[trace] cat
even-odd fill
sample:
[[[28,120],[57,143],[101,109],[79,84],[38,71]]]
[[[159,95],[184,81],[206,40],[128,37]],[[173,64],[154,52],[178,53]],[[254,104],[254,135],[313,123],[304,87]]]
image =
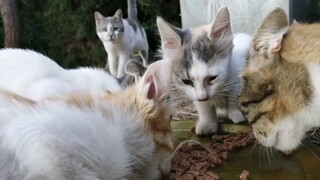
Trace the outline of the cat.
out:
[[[144,65],[142,64],[136,60],[132,60],[134,59],[130,60],[126,63],[125,70],[126,74],[131,76],[134,77],[134,82],[136,82],[142,77],[146,70],[146,67],[142,66]]]
[[[113,77],[102,69],[96,68],[82,67],[75,69],[65,69],[60,66],[54,61],[48,57],[32,50],[24,49],[13,49],[9,48],[0,50],[0,88],[9,90],[21,95],[37,101],[42,99],[60,94],[70,93],[80,91],[86,91],[99,96],[102,90],[117,91],[121,90],[122,88],[116,78]]]
[[[320,126],[320,113],[319,109],[320,105],[320,43],[320,36],[319,32],[320,24],[312,24],[294,23],[290,27],[288,24],[288,18],[285,12],[280,7],[270,12],[256,31],[253,38],[247,62],[241,74],[243,84],[239,99],[241,110],[253,129],[254,134],[259,143],[267,147],[272,147],[285,153],[290,153],[299,147],[307,131]]]
[[[65,96],[59,96],[54,99],[48,99],[37,102],[0,89],[0,179],[32,180],[37,179],[57,180],[76,179],[129,179],[137,176],[141,179],[160,179],[169,173],[171,163],[170,158],[174,148],[170,118],[172,110],[171,102],[167,97],[170,92],[172,63],[167,60],[160,60],[151,64],[141,79],[134,85],[123,90],[114,92],[104,91],[99,98],[80,92]]]
[[[218,128],[218,120],[216,108],[224,108],[228,111],[224,113],[235,123],[244,122],[244,118],[238,107],[237,98],[240,88],[240,80],[238,74],[245,62],[251,40],[251,36],[244,34],[237,34],[233,37],[231,29],[229,12],[227,7],[221,7],[217,13],[214,21],[209,24],[192,29],[180,29],[170,24],[159,17],[157,19],[157,24],[161,40],[161,49],[163,58],[174,60],[173,80],[175,85],[185,93],[189,98],[193,100],[199,116],[199,119],[196,125],[195,132],[199,135],[208,135],[216,132]]]
[[[148,55],[149,47],[146,34],[144,29],[141,25],[138,20],[137,13],[136,0],[128,0],[128,18],[123,20],[123,12],[119,8],[113,16],[104,17],[100,12],[96,11],[95,14],[96,31],[99,38],[101,40],[108,55],[108,66],[110,72],[112,76],[119,78],[125,77],[125,70],[124,72],[126,62],[130,59],[130,55],[137,51],[143,60],[143,65],[147,67],[148,65]]]

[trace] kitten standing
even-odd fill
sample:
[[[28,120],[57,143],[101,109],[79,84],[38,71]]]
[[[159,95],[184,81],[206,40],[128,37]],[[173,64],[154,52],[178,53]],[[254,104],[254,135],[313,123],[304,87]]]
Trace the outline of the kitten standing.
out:
[[[218,125],[217,108],[223,108],[227,110],[227,115],[235,124],[244,121],[244,118],[238,107],[238,102],[237,97],[240,87],[238,74],[245,62],[246,57],[251,39],[250,35],[241,34],[237,34],[233,37],[231,29],[229,13],[228,8],[224,7],[217,12],[215,20],[211,23],[191,30],[187,29],[180,29],[171,25],[159,17],[157,23],[161,38],[161,41],[163,57],[174,61],[174,65],[173,76],[175,85],[187,94],[194,102],[199,115],[199,120],[196,126],[196,134],[200,135],[213,133],[217,131]]]
[[[143,65],[146,66],[148,65],[147,58],[148,60],[148,55],[149,47],[146,34],[144,29],[138,21],[136,0],[128,0],[128,18],[123,20],[123,12],[119,8],[113,16],[104,17],[101,13],[96,11],[95,14],[96,29],[98,37],[100,38],[108,55],[108,64],[111,75],[118,78],[122,78],[125,74],[125,66],[126,62],[130,59],[130,55],[137,51],[143,60]]]
[[[102,94],[100,98],[85,94],[76,93],[69,96],[60,96],[59,98],[37,102],[0,90],[0,179],[31,180],[38,180],[42,179],[51,180],[101,180],[130,179],[136,175],[141,175],[138,179],[153,180],[159,179],[170,172],[170,157],[173,151],[173,141],[170,123],[170,116],[172,112],[172,106],[167,97],[170,93],[171,71],[171,61],[162,60],[151,64],[144,75],[136,84],[122,91],[112,93],[107,91]]]

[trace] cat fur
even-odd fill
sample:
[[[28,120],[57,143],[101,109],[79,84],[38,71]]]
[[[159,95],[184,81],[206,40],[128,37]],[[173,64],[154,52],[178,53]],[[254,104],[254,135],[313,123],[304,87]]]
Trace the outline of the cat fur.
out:
[[[42,179],[51,180],[68,180],[73,179],[80,180],[131,179],[136,176],[140,179],[160,179],[170,171],[170,159],[173,149],[172,133],[170,123],[170,115],[172,108],[167,97],[170,91],[171,72],[171,62],[163,60],[150,65],[147,71],[137,84],[120,91],[114,92],[106,91],[102,93],[100,97],[94,97],[85,93],[75,93],[53,99],[49,99],[36,102],[8,91],[0,90],[0,179],[31,180],[38,180]]]
[[[127,0],[128,4],[128,18],[126,19],[123,18],[123,14],[121,9],[118,9],[114,15],[105,17],[100,12],[96,11],[95,14],[96,31],[99,38],[101,40],[108,55],[108,63],[107,61],[108,68],[112,76],[119,78],[125,77],[125,64],[130,58],[133,53],[138,52],[141,57],[143,61],[143,64],[146,68],[148,65],[148,55],[149,47],[146,34],[144,29],[141,25],[137,17],[137,9],[136,0]]]
[[[113,91],[117,91],[122,89],[117,80],[102,69],[98,68],[85,67],[81,67],[74,69],[65,69],[60,66],[54,61],[48,57],[32,50],[24,49],[14,49],[9,48],[0,50],[0,88],[9,90],[33,100],[39,100],[56,95],[82,91],[90,93],[94,95],[100,95],[101,91],[106,90]]]
[[[208,135],[216,132],[218,128],[218,119],[217,112],[218,108],[224,109],[224,114],[236,124],[245,120],[239,109],[237,97],[240,90],[240,80],[239,73],[245,63],[245,59],[248,52],[251,40],[251,36],[244,34],[237,34],[233,35],[230,23],[230,16],[227,7],[223,7],[216,13],[215,20],[208,24],[192,29],[182,29],[175,27],[158,16],[157,23],[161,39],[161,51],[164,58],[174,61],[173,80],[176,86],[182,90],[188,97],[194,101],[199,117],[195,130],[197,135]]]
[[[242,73],[243,85],[239,98],[241,110],[251,125],[255,136],[259,143],[267,147],[273,147],[285,153],[289,153],[299,147],[307,131],[309,131],[320,126],[320,113],[319,109],[320,105],[320,66],[319,61],[320,43],[320,37],[318,31],[320,24],[311,24],[295,23],[289,27],[287,14],[280,7],[270,12],[255,33],[250,49],[248,60]]]

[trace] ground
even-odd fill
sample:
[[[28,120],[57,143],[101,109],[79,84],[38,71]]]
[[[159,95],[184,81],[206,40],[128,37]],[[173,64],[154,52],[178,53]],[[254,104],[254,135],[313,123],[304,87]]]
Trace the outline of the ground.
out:
[[[180,90],[173,86],[172,89],[172,99],[175,104],[176,102],[177,109],[175,117],[174,115],[174,120],[196,120],[198,117],[197,112],[192,101],[193,100],[188,99],[186,95]]]

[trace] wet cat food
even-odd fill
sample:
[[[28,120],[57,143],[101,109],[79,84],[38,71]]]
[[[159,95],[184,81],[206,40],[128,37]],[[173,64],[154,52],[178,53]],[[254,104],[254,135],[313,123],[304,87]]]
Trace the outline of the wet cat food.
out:
[[[215,180],[219,179],[219,176],[213,172],[214,168],[222,164],[224,160],[229,160],[230,152],[235,151],[241,148],[251,145],[255,140],[254,136],[250,133],[238,133],[240,134],[224,135],[216,135],[212,136],[212,142],[204,144],[191,143],[187,143],[179,147],[177,151],[174,155],[171,161],[171,167],[170,180],[179,180],[184,179],[197,180],[207,179]],[[249,178],[249,173],[243,175],[243,177]]]
[[[246,170],[243,170],[242,173],[241,173],[239,178],[241,179],[239,180],[249,180],[250,178],[250,172]]]

